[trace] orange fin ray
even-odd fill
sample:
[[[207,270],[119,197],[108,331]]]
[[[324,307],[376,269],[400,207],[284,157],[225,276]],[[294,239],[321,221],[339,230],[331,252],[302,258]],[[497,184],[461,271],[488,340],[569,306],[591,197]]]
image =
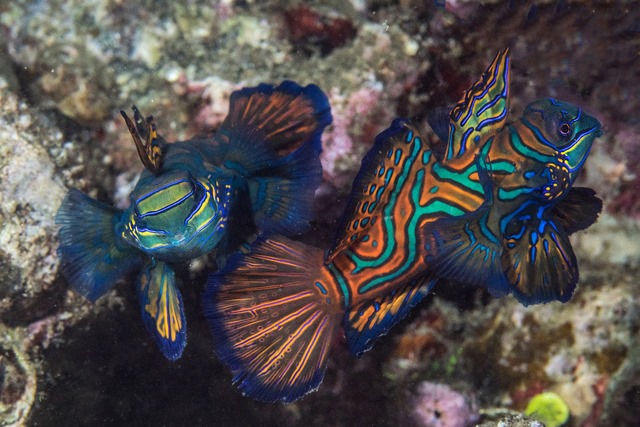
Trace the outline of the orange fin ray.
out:
[[[233,370],[234,380],[245,394],[266,402],[291,402],[314,390],[322,381],[330,347],[339,327],[342,314],[339,298],[322,279],[323,251],[278,235],[268,238],[261,237],[253,243],[250,253],[233,255],[223,270],[211,276],[204,299],[205,314],[212,327],[218,355]]]

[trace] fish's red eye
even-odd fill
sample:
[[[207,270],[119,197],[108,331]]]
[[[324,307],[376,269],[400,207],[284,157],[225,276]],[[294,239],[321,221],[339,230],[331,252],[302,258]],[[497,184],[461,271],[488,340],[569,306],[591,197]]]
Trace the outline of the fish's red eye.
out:
[[[567,123],[563,123],[559,126],[558,130],[560,135],[564,137],[565,137],[571,134],[571,126]]]

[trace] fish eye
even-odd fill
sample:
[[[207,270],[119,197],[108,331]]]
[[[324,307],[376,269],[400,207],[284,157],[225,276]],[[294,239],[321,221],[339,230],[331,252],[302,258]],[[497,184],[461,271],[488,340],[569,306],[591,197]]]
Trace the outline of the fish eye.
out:
[[[568,137],[572,132],[572,128],[570,124],[565,122],[559,125],[558,130],[559,135],[564,138]]]

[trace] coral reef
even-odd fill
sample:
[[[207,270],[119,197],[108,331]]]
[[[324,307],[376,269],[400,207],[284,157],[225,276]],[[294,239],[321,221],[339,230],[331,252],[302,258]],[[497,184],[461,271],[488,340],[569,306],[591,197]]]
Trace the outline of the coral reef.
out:
[[[0,319],[5,323],[18,324],[34,320],[53,309],[51,301],[59,300],[64,287],[56,277],[58,261],[55,255],[57,240],[55,236],[54,215],[64,195],[64,188],[55,171],[55,165],[45,147],[62,147],[62,134],[36,123],[27,106],[16,98],[0,80],[0,164],[0,225]]]
[[[479,415],[477,411],[465,396],[453,390],[448,385],[427,382],[423,382],[417,388],[412,415],[417,426],[428,427],[464,427],[473,424],[479,419]]]
[[[15,331],[7,331],[5,327],[0,327],[0,332],[4,338],[0,346],[0,419],[3,425],[21,425],[26,421],[36,397],[37,387],[37,368],[25,352],[25,347],[16,336]]]
[[[0,424],[64,425],[76,424],[253,425],[353,425],[387,425],[410,416],[419,397],[435,396],[434,389],[465,397],[471,415],[470,395],[481,409],[478,425],[540,426],[539,422],[520,414],[534,395],[550,391],[563,398],[571,411],[570,426],[635,426],[640,387],[639,302],[636,280],[640,266],[639,149],[639,9],[633,2],[541,1],[537,2],[376,0],[326,1],[188,1],[162,4],[104,0],[18,0],[0,5],[0,210]],[[142,167],[118,111],[135,103],[144,114],[153,114],[161,133],[171,141],[214,131],[226,114],[229,94],[238,87],[288,78],[319,85],[330,97],[335,122],[323,138],[324,184],[318,192],[316,230],[303,238],[326,246],[362,157],[377,135],[398,115],[410,117],[426,130],[426,116],[433,108],[454,103],[496,52],[507,45],[512,49],[512,117],[534,98],[552,96],[580,105],[603,121],[606,133],[596,143],[578,185],[593,187],[605,201],[605,212],[592,228],[571,238],[582,270],[577,293],[569,303],[524,308],[510,298],[494,301],[483,291],[440,282],[430,299],[370,352],[355,361],[338,341],[322,389],[292,406],[267,406],[247,400],[230,386],[228,374],[212,357],[209,332],[197,308],[208,265],[206,258],[186,267],[181,288],[193,330],[187,352],[180,362],[171,365],[155,354],[139,322],[137,304],[129,290],[115,290],[93,307],[69,291],[57,272],[55,212],[67,185],[122,207]]]
[[[317,11],[305,5],[299,5],[286,10],[283,14],[290,41],[294,47],[301,49],[311,54],[314,47],[319,48],[322,54],[326,55],[336,48],[338,48],[354,38],[357,32],[355,25],[348,19],[342,17],[330,16],[324,16]]]

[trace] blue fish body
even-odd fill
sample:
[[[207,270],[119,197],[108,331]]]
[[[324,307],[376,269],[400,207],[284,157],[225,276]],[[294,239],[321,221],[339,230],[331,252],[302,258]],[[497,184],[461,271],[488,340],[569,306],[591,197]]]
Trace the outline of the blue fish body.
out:
[[[169,145],[167,151],[168,160],[164,165],[162,174],[157,176],[145,170],[130,196],[130,206],[121,216],[115,227],[122,239],[130,245],[159,260],[167,262],[185,261],[207,253],[216,248],[227,235],[230,210],[243,190],[243,179],[217,167],[204,168],[202,158],[194,144],[188,141]],[[181,153],[182,160],[175,161],[171,158],[174,150]]]
[[[286,81],[276,87],[264,84],[234,92],[231,96],[229,115],[213,136],[168,144],[158,133],[152,116],[145,120],[134,106],[134,122],[123,113],[145,169],[130,196],[130,205],[124,212],[93,199],[76,190],[70,189],[55,218],[60,227],[58,252],[62,271],[73,289],[93,302],[103,295],[122,277],[139,270],[137,287],[143,322],[165,356],[173,361],[180,357],[186,344],[186,323],[182,298],[176,284],[172,263],[183,262],[216,250],[219,264],[223,265],[228,252],[234,250],[259,229],[291,235],[307,230],[312,213],[314,193],[321,180],[321,132],[331,121],[329,104],[323,92],[315,85],[302,87],[291,81]]]

